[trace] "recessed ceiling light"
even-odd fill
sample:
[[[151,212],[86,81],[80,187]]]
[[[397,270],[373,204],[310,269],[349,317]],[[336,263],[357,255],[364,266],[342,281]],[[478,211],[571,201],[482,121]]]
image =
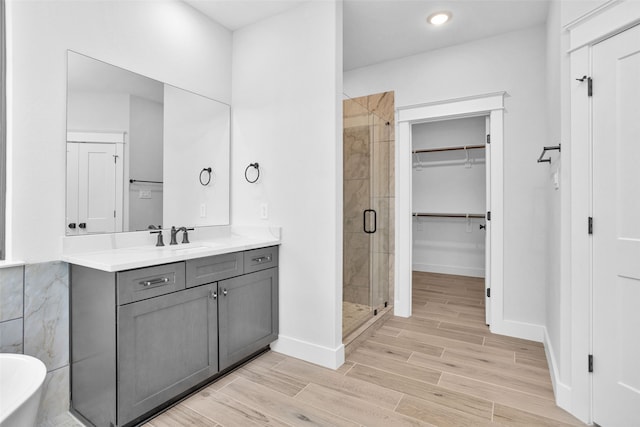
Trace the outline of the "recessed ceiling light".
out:
[[[445,23],[451,19],[451,13],[449,12],[441,11],[443,12],[438,12],[434,13],[429,16],[428,15],[427,21],[431,24],[437,26],[439,26]]]

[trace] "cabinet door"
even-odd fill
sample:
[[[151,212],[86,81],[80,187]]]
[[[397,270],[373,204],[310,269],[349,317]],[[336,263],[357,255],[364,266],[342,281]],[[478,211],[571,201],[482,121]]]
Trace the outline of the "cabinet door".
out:
[[[217,350],[217,312],[216,287],[215,283],[128,304],[118,307],[118,426],[133,420],[210,377],[218,371]]]
[[[266,346],[278,337],[278,283],[277,268],[272,268],[226,280],[220,281],[218,286],[219,294],[218,308],[219,312],[219,355],[220,371],[228,367]]]

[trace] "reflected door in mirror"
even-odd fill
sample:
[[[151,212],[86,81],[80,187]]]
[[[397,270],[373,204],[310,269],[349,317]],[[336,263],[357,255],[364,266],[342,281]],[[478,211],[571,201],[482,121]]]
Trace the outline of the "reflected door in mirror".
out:
[[[123,149],[122,144],[110,143],[68,142],[67,147],[67,234],[83,234],[113,232],[122,231],[122,177]]]

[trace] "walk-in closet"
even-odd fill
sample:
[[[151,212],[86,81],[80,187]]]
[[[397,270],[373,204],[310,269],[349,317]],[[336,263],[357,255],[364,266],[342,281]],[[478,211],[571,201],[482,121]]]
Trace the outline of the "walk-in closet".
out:
[[[478,116],[420,123],[412,126],[412,231],[413,238],[412,247],[413,271],[466,277],[485,278],[487,260],[486,254],[487,246],[486,235],[488,196],[487,187],[487,151],[488,119],[484,116]]]

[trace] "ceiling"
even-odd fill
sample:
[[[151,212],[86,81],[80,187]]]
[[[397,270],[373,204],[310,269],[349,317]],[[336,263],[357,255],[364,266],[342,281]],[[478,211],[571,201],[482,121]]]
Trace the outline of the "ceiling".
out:
[[[441,48],[520,29],[543,24],[546,20],[549,0],[344,0],[344,71]],[[325,1],[321,0],[183,0],[232,31],[283,12],[307,1]],[[434,12],[444,10],[452,13],[452,20],[441,27],[435,27],[426,23],[426,17]]]

